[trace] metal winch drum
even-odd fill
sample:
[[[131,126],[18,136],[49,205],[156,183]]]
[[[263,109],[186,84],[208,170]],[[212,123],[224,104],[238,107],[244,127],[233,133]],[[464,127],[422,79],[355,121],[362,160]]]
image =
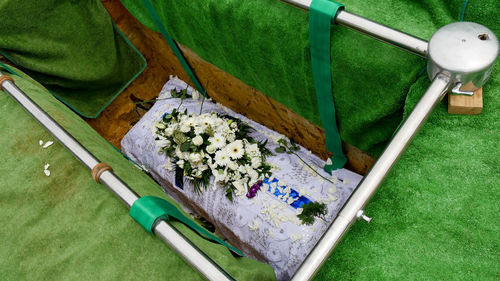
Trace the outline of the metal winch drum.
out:
[[[493,68],[493,65],[498,55],[499,45],[498,39],[491,30],[479,24],[471,22],[457,22],[445,26],[436,31],[429,41],[428,48],[428,59],[427,70],[431,81],[440,73],[449,77],[452,85],[452,92],[455,94],[465,94],[472,95],[474,91],[480,88],[485,84],[489,77]]]

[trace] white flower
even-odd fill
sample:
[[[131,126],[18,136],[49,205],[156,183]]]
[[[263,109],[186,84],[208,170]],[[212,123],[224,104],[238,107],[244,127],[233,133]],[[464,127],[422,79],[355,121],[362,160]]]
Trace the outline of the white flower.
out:
[[[236,195],[241,197],[245,195],[246,194],[246,190],[242,182],[238,181],[234,181],[233,184],[236,189]]]
[[[195,124],[194,129],[195,134],[199,135],[203,133],[204,131],[204,127],[197,125],[196,126]]]
[[[53,144],[53,142],[51,141],[46,142],[43,146],[43,148],[47,148]]]
[[[184,160],[180,160],[176,162],[177,166],[182,169],[184,166]]]
[[[252,158],[251,159],[251,164],[252,168],[256,169],[260,167],[262,163],[261,158],[259,157],[254,157]]]
[[[206,147],[206,152],[210,154],[211,154],[215,153],[216,149],[215,147],[216,146],[210,145]]]
[[[164,129],[166,128],[165,124],[164,124],[161,122],[157,122],[156,124],[155,122],[155,127],[159,129]]]
[[[226,149],[228,154],[230,158],[235,159],[239,159],[243,156],[245,151],[244,152],[243,144],[241,140],[237,140],[227,145]]]
[[[199,145],[203,144],[203,138],[199,135],[198,135],[192,139],[192,143],[197,146],[201,146]]]
[[[260,154],[260,152],[257,144],[255,143],[253,144],[246,144],[245,149],[246,150],[248,154],[253,155],[257,155],[257,153]]]
[[[198,100],[200,97],[200,93],[196,90],[193,89],[192,93],[191,93],[193,101],[194,100]]]
[[[226,138],[228,142],[234,142],[236,138],[234,133],[230,132],[231,133],[226,134]]]
[[[167,162],[164,166],[163,164],[163,168],[167,170],[168,171],[173,171],[174,169],[174,167],[171,162],[171,161],[170,157],[167,161]]]
[[[184,133],[186,133],[190,131],[191,130],[189,126],[183,124],[180,128],[180,131]]]
[[[210,143],[216,148],[218,149],[223,148],[226,144],[226,140],[221,134],[217,134],[212,137],[209,138]]]
[[[155,144],[159,147],[161,148],[165,147],[169,147],[171,143],[169,140],[163,139],[159,139],[161,140],[155,140]]]
[[[167,136],[172,136],[172,135],[174,131],[175,130],[171,127],[169,127],[164,130],[164,134]]]
[[[198,163],[202,161],[203,159],[203,157],[198,153],[191,153],[189,156],[189,161],[193,163]]]
[[[238,168],[238,164],[234,161],[229,161],[228,165],[227,165],[231,170],[236,171]]]
[[[201,124],[204,128],[211,127],[213,126],[214,122],[213,118],[208,115],[204,115],[202,121],[201,119]]]
[[[230,159],[229,157],[224,150],[220,150],[216,152],[215,157],[215,163],[220,166],[225,166],[229,163]]]

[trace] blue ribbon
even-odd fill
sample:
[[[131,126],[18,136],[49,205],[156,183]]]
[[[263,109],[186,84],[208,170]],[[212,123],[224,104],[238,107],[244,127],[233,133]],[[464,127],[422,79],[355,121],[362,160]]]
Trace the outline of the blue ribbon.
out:
[[[291,204],[289,205],[296,209],[300,208],[300,207],[311,202],[311,200],[304,196],[299,196],[299,192],[293,189],[290,189],[289,197],[285,200],[281,199],[281,200],[287,202],[285,201],[289,198],[298,199]],[[276,186],[281,188],[275,188],[275,190],[273,194],[272,191],[271,183],[279,183],[278,179],[275,178],[271,181],[267,178],[262,182],[268,185],[268,187],[267,191],[278,198],[279,198],[280,194],[281,196],[285,196],[287,193],[279,191],[281,190],[279,189],[283,190],[287,187],[285,186]]]

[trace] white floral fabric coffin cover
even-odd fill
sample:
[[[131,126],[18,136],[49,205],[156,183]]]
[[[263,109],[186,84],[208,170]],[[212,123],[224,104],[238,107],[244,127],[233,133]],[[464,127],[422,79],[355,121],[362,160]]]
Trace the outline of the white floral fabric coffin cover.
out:
[[[164,190],[184,207],[189,212],[196,212],[213,223],[219,234],[225,237],[248,256],[269,263],[274,269],[278,280],[289,280],[333,220],[362,177],[346,169],[340,169],[329,175],[321,169],[325,162],[302,147],[296,152],[306,163],[332,182],[325,180],[300,160],[296,155],[283,153],[268,157],[267,162],[276,164],[279,168],[270,179],[266,179],[256,197],[249,199],[245,196],[234,196],[233,203],[227,198],[223,189],[219,188],[214,190],[210,188],[199,194],[185,178],[182,189],[175,185],[175,172],[165,168],[169,158],[164,154],[158,152],[159,148],[155,144],[154,125],[164,114],[179,106],[180,99],[169,98],[171,89],[181,90],[186,88],[187,84],[174,76],[164,86],[156,103],[127,134],[122,141],[122,149],[125,154],[148,170],[155,180],[160,183]],[[256,130],[249,135],[259,142],[269,139],[267,147],[273,152],[277,146],[276,142],[283,136],[228,109],[207,99],[203,105],[203,113],[214,112],[230,115],[246,122]],[[299,209],[295,208],[297,204],[289,204],[292,200],[287,200],[291,195],[284,195],[288,191],[303,200],[327,203],[328,212],[324,219],[316,219],[313,225],[303,225],[296,216]],[[179,109],[181,112],[187,109],[188,113],[199,113],[202,100],[185,99]],[[188,86],[188,95],[193,91]]]

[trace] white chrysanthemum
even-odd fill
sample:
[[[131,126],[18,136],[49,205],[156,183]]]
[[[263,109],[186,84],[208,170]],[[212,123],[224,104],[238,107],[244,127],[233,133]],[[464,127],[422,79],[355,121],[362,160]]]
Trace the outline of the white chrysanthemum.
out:
[[[227,165],[229,163],[230,159],[226,152],[224,150],[220,150],[216,152],[215,157],[215,163],[219,166],[223,167]]]
[[[192,143],[197,146],[201,146],[199,145],[203,144],[203,138],[199,135],[195,136],[192,140]]]
[[[209,115],[204,115],[202,119],[201,120],[201,125],[206,128],[208,127],[212,127],[213,126],[215,122],[214,123],[214,118],[213,118]]]
[[[185,120],[184,125],[186,125],[190,127],[194,127],[195,123],[195,118],[193,117],[189,117],[189,118]]]
[[[220,134],[215,134],[214,136],[209,138],[210,143],[216,148],[218,149],[223,148],[226,144],[226,139]]]
[[[244,155],[245,151],[243,147],[243,144],[241,140],[237,140],[233,142],[226,146],[227,153],[231,159],[239,159]]]

